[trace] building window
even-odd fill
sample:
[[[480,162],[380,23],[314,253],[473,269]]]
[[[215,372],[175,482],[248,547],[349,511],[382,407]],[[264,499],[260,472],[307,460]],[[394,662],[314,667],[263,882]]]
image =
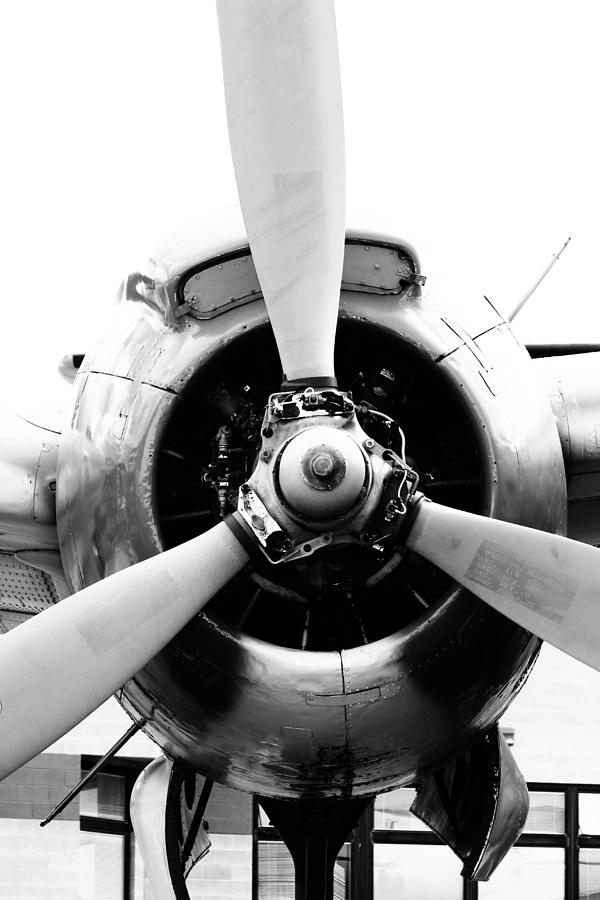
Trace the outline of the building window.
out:
[[[530,809],[524,833],[488,882],[475,883],[461,877],[462,862],[409,810],[415,793],[413,789],[403,788],[379,796],[366,812],[340,855],[336,869],[335,897],[341,900],[450,900],[528,900],[532,897],[541,897],[545,900],[600,900],[600,786],[572,784],[529,783]],[[253,900],[290,899],[294,896],[294,872],[291,857],[259,805],[255,801],[254,815]]]
[[[368,809],[338,856],[335,872],[334,900],[427,900],[528,900],[536,895],[547,900],[600,900],[600,785],[530,783],[530,810],[524,833],[488,883],[474,883],[460,877],[461,861],[424,825],[409,812],[415,790],[404,788],[380,795]],[[82,790],[80,804],[81,851],[80,900],[145,900],[151,896],[136,847],[129,814],[131,790],[146,760],[118,759],[104,769]],[[253,805],[252,900],[294,900],[294,871],[291,856],[256,800]],[[193,871],[199,888],[216,876],[210,865],[224,862],[215,851]],[[238,837],[219,827],[219,817],[237,793],[220,789],[211,814],[218,831],[224,830],[226,838]],[[96,758],[82,757],[82,771],[89,771]],[[245,896],[250,896],[250,883],[237,885]],[[223,851],[233,852],[230,839]]]
[[[143,861],[134,837],[130,816],[130,796],[137,777],[150,760],[119,757],[111,760],[80,794],[81,887],[77,900],[156,900],[144,871]],[[250,900],[252,876],[252,801],[248,794],[214,784],[206,811],[206,818],[210,826],[211,851],[192,870],[187,880],[187,888],[192,900],[210,895],[223,900]],[[82,757],[82,774],[90,770],[98,757]]]
[[[411,788],[402,788],[377,796],[374,804],[373,825],[374,860],[373,867],[373,900],[411,900],[418,896],[420,900],[464,900],[466,881],[460,877],[461,863],[454,854],[429,828],[409,811],[416,792]]]
[[[80,794],[80,869],[79,900],[144,900],[143,869],[139,855],[136,851],[129,809],[131,793],[136,779],[149,760],[115,759],[89,782]],[[96,757],[82,756],[82,776],[86,774],[97,761]]]
[[[252,900],[293,900],[295,893],[295,875],[292,857],[262,808],[255,799],[254,806],[254,821],[253,883]],[[354,887],[352,860],[354,839],[353,834],[353,840],[343,845],[337,857],[334,870],[334,885],[333,900],[362,900],[363,895]]]
[[[376,797],[374,809],[374,865],[373,900],[403,900],[417,896],[423,900],[524,900],[539,896],[547,900],[600,900],[600,786],[529,783],[530,810],[524,832],[488,882],[474,883],[460,877],[461,863],[410,811],[414,790],[402,789]]]
[[[80,866],[79,897],[83,900],[121,900],[124,896],[125,836],[112,833],[105,834],[82,829],[80,839]]]

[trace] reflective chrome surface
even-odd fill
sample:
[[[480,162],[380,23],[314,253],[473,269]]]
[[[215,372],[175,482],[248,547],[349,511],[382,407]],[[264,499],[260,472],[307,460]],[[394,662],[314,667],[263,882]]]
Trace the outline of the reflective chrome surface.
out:
[[[552,406],[565,460],[568,495],[568,533],[570,537],[596,546],[600,545],[600,400],[597,387],[600,382],[600,352],[583,352],[570,355],[537,359],[535,365],[542,377]]]
[[[60,434],[43,427],[6,408],[0,408],[0,551],[15,551],[29,549],[57,549],[55,498],[57,457]]]

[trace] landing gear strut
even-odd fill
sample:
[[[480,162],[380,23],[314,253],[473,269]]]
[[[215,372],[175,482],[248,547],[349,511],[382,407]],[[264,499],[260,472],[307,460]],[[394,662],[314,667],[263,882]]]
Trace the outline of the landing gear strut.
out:
[[[295,900],[333,900],[333,880],[335,859],[348,835],[356,827],[361,816],[370,803],[372,798],[360,798],[348,800],[284,800],[262,797],[257,797],[260,803],[292,855],[295,869]]]

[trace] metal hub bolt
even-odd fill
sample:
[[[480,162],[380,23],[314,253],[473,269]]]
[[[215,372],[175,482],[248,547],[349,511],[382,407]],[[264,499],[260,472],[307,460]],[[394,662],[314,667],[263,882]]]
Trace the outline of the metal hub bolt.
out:
[[[327,478],[333,474],[335,467],[335,461],[331,455],[326,453],[321,453],[312,458],[311,464],[311,469],[315,475],[321,478]]]
[[[367,460],[362,450],[354,439],[342,429],[324,426],[313,426],[300,432],[290,440],[281,453],[277,473],[280,492],[289,507],[304,516],[317,521],[334,518],[345,514],[355,505],[368,478]]]

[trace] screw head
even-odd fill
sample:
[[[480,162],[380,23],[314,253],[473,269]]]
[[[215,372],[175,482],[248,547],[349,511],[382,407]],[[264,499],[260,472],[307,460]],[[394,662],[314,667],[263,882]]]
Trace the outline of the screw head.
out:
[[[251,518],[252,527],[257,531],[262,532],[266,531],[266,526],[264,522],[260,516],[253,514]]]

